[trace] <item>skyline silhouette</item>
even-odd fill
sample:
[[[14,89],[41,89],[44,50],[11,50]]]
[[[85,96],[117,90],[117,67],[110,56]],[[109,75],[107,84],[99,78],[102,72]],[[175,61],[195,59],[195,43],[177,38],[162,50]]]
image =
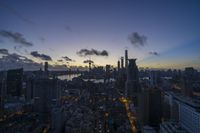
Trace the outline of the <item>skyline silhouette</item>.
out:
[[[22,1],[20,2],[9,0],[0,2],[0,64],[9,63],[13,58],[17,58],[23,63],[19,66],[24,66],[28,63],[29,66],[40,66],[41,63],[48,61],[51,66],[65,68],[66,65],[71,66],[85,66],[84,61],[92,59],[96,66],[104,66],[110,64],[116,67],[116,63],[123,54],[124,49],[128,49],[131,57],[137,58],[138,66],[143,68],[174,69],[183,69],[188,66],[192,66],[197,69],[200,69],[200,57],[199,53],[200,47],[200,31],[199,27],[200,19],[198,12],[200,12],[200,5],[198,1],[161,1],[163,2],[153,1],[149,2],[145,1],[140,2],[136,1],[116,2],[118,1],[89,1],[85,2],[59,1]],[[93,54],[88,52],[89,56],[84,57],[77,54],[82,50],[93,50]],[[104,52],[103,54],[97,52]]]

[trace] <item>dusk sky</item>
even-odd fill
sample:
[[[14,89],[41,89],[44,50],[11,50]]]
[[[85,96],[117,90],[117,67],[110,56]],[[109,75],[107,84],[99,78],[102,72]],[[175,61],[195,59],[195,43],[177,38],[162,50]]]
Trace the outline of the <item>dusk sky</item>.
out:
[[[11,55],[15,53],[39,63],[49,59],[49,64],[66,64],[66,60],[72,65],[87,65],[82,62],[88,59],[93,60],[95,65],[103,65],[110,64],[116,66],[117,62],[121,56],[124,56],[124,50],[128,48],[129,58],[138,58],[137,63],[139,67],[161,68],[183,68],[189,66],[200,69],[200,1],[196,0],[137,0],[88,0],[48,0],[44,1],[40,0],[0,0],[0,58]],[[95,50],[101,53],[104,50],[108,52],[108,56],[97,55],[85,56],[81,56],[76,53],[82,49]],[[4,48],[10,53],[1,52]],[[72,60],[61,58],[66,56]]]

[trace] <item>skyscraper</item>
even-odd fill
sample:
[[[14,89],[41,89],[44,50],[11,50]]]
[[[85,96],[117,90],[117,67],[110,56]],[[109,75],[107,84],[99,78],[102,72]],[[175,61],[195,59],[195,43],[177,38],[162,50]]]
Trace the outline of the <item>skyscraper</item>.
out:
[[[136,59],[129,59],[129,64],[127,68],[127,73],[126,88],[126,94],[125,94],[127,98],[131,98],[129,99],[133,100],[134,105],[136,105],[137,107],[138,101],[137,103],[138,99],[137,101],[138,94],[141,90],[139,83],[139,79],[138,70],[136,63]]]
[[[47,72],[48,72],[48,62],[45,62],[44,71]]]
[[[186,67],[188,68],[185,68],[183,80],[184,80],[184,86],[182,92],[185,96],[191,97],[193,92],[193,90],[192,86],[194,82],[198,79],[196,76],[196,74],[195,69],[191,67]]]
[[[34,107],[35,111],[41,112],[42,113],[49,112],[52,106],[53,105],[54,105],[59,102],[60,96],[60,87],[59,80],[55,78],[54,79],[50,79],[43,77],[39,77],[35,79],[34,80],[33,92],[34,100]]]
[[[121,57],[121,69],[125,68],[124,67],[124,59],[125,58]]]
[[[125,50],[125,67],[127,70],[128,64],[128,50]]]
[[[7,73],[7,95],[14,96],[19,96],[17,97],[21,96],[22,92],[22,87],[23,73],[23,69],[16,69],[12,70],[8,70]]]
[[[118,72],[120,71],[120,61],[117,62]]]

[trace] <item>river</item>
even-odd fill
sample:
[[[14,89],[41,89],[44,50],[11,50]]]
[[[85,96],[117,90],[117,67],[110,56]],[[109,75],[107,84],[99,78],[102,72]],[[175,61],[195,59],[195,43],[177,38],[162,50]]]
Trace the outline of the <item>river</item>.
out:
[[[58,76],[58,79],[62,80],[66,80],[71,81],[73,78],[78,77],[82,74],[67,74],[69,75],[64,75]],[[83,79],[84,81],[88,81],[89,80],[95,83],[104,83],[104,79]],[[110,80],[111,81],[115,81],[112,77]]]

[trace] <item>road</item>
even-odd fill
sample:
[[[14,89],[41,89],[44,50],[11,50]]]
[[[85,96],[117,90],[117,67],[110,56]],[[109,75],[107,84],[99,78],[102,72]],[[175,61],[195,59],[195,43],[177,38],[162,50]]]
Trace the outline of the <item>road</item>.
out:
[[[127,115],[130,122],[132,131],[133,133],[137,133],[136,122],[136,118],[131,111],[129,107],[130,103],[131,102],[127,99],[123,97],[121,97],[120,100],[124,105],[126,109]]]

